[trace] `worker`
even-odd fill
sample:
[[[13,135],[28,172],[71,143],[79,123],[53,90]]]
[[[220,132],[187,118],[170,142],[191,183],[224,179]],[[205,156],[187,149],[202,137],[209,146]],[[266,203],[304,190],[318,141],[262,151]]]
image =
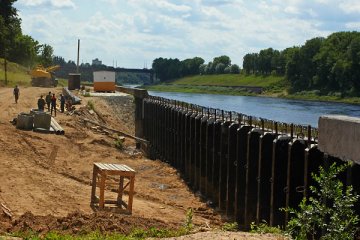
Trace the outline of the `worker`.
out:
[[[13,91],[13,94],[15,98],[15,103],[19,102],[18,101],[19,95],[20,95],[20,91],[18,87],[18,85],[16,85]]]
[[[38,103],[38,110],[42,112],[44,111],[44,108],[46,103],[44,99],[43,100],[43,96],[42,94],[38,100],[37,105]]]
[[[56,98],[55,94],[53,94],[51,100],[51,116],[53,112],[54,109],[55,118],[56,116]]]
[[[65,98],[61,93],[60,96],[60,109],[63,114],[64,112],[65,102]]]
[[[50,112],[51,96],[52,98],[51,93],[50,91],[47,96],[46,94],[46,96],[45,100],[48,108],[48,112]]]

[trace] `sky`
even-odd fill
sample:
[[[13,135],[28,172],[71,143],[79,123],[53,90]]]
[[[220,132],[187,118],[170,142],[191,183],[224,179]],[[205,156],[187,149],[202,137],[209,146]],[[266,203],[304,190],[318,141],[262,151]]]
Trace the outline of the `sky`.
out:
[[[303,45],[306,40],[316,37],[325,37],[334,32],[343,31],[360,31],[360,0],[224,0],[71,0],[19,0],[14,4],[22,21],[23,33],[31,36],[42,44],[46,43],[54,47],[54,54],[76,62],[77,50],[77,40],[80,39],[80,63],[91,63],[92,59],[99,58],[105,65],[129,68],[151,68],[152,61],[157,57],[185,59],[197,56],[203,58],[207,63],[217,56],[228,55],[234,63],[242,66],[242,61],[245,54],[255,52],[271,47],[278,50],[282,50],[288,47]]]

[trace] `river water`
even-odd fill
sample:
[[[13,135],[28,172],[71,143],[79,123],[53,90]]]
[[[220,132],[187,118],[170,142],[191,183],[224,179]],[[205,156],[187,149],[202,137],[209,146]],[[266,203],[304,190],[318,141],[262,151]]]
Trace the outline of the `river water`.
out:
[[[150,95],[172,99],[207,107],[229,111],[233,111],[244,114],[282,122],[306,125],[310,125],[314,127],[318,126],[318,120],[321,115],[332,114],[336,114],[360,117],[360,105],[312,101],[294,100],[276,98],[249,96],[238,96],[220,95],[204,94],[186,93],[149,91]]]

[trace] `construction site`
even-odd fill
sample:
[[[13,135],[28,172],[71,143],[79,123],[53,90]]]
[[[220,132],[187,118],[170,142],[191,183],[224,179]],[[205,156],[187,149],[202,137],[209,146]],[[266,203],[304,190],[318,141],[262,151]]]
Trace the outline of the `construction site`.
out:
[[[133,96],[121,93],[117,96],[99,97],[81,97],[81,104],[75,105],[71,111],[58,112],[55,118],[65,134],[54,134],[20,130],[11,124],[11,120],[23,112],[27,113],[34,108],[40,95],[45,95],[50,91],[58,95],[64,90],[60,88],[25,87],[20,89],[20,95],[17,105],[14,101],[11,88],[0,88],[0,105],[3,110],[0,114],[0,162],[1,166],[0,171],[0,236],[11,233],[31,231],[41,234],[45,234],[51,231],[70,234],[88,233],[92,231],[129,233],[135,229],[157,228],[162,229],[180,229],[184,224],[187,212],[192,208],[193,216],[194,232],[204,231],[219,235],[196,235],[187,239],[210,239],[223,237],[227,239],[231,234],[231,239],[280,239],[269,235],[259,236],[247,233],[214,233],[213,230],[220,230],[226,219],[200,199],[195,192],[192,192],[176,170],[166,163],[148,159],[141,150],[136,148],[136,142],[131,136],[135,135],[134,121],[135,107]],[[118,207],[99,209],[90,206],[94,163],[119,164],[127,166],[136,172],[134,184],[132,209],[131,214],[117,211]],[[116,197],[117,187],[108,184],[105,188],[105,198]],[[129,193],[125,190],[124,195]]]

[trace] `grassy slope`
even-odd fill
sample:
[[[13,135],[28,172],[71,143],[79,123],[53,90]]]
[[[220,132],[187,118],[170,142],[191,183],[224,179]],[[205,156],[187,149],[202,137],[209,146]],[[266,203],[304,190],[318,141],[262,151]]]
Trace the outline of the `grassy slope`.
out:
[[[268,87],[277,83],[283,80],[283,77],[273,76],[265,76],[267,77],[261,76],[250,75],[236,74],[221,74],[219,75],[199,75],[188,77],[186,77],[173,81],[172,84],[187,85],[205,85],[228,86],[251,86],[264,87]]]
[[[319,101],[342,102],[356,104],[360,104],[360,97],[348,97],[342,98],[338,96],[326,95],[319,96],[310,91],[309,92],[303,91],[299,93],[289,94],[287,90],[288,85],[284,77],[274,76],[261,76],[237,74],[223,74],[221,75],[211,75],[186,77],[162,84],[148,86],[144,87],[149,90],[158,91],[178,92],[201,93],[235,95],[257,95],[243,90],[230,87],[228,86],[250,86],[263,87],[264,89],[263,93],[258,96],[266,96],[295,99]]]
[[[30,86],[31,80],[30,76],[28,73],[28,69],[18,64],[10,62],[7,62],[7,74],[8,82],[7,86],[8,86],[12,87],[16,85],[25,86]],[[0,86],[5,86],[5,80],[4,63],[4,59],[0,58]]]
[[[12,87],[16,85],[23,86],[31,86],[31,78],[29,74],[28,75],[29,70],[26,68],[16,63],[10,62],[8,60],[7,65],[7,75],[8,81],[7,86]],[[0,58],[0,86],[5,86],[5,82],[4,63],[4,59]],[[68,85],[67,80],[68,79],[58,78],[58,86],[64,87]]]
[[[156,85],[144,87],[149,90],[160,91],[178,92],[199,93],[221,94],[230,95],[256,95],[243,89],[235,88],[233,87],[240,86],[246,86],[263,87],[265,91],[270,93],[268,95],[280,94],[284,94],[283,91],[285,82],[283,77],[275,76],[261,76],[237,74],[223,74],[219,75],[202,75],[181,78],[174,81]]]

